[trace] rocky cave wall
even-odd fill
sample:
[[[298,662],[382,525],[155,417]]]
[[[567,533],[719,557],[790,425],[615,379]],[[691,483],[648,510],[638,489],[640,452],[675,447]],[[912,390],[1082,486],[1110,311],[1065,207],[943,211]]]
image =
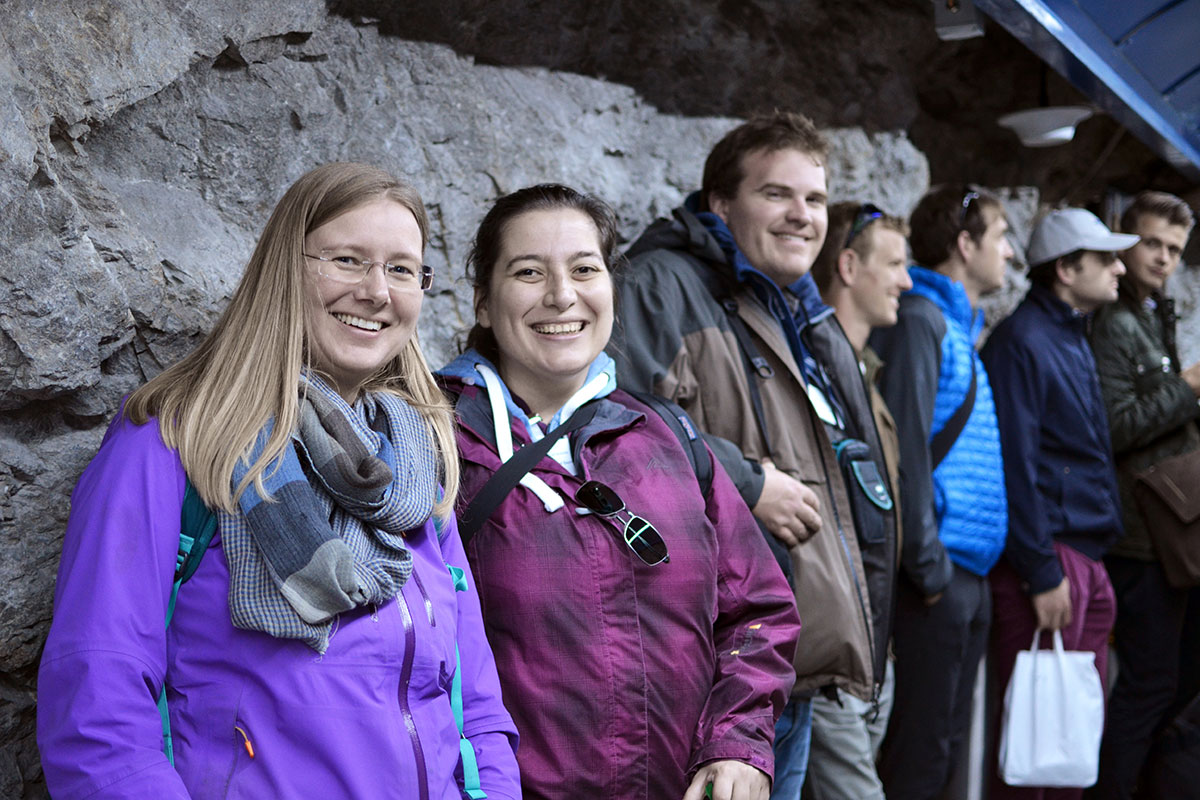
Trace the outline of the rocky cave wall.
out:
[[[591,191],[615,204],[627,240],[697,186],[704,156],[715,140],[752,106],[792,106],[812,113],[834,143],[830,166],[833,199],[870,200],[907,214],[930,182],[931,163],[904,131],[922,126],[920,62],[931,53],[925,7],[901,0],[839,4],[669,0],[648,6],[617,1],[571,5],[555,23],[553,3],[513,3],[511,20],[480,0],[396,3],[292,0],[263,4],[231,0],[99,0],[58,3],[10,0],[0,7],[0,572],[0,797],[44,797],[33,731],[37,660],[49,621],[57,561],[73,483],[94,452],[122,396],[196,345],[230,295],[266,217],[286,187],[310,167],[331,160],[367,160],[410,177],[422,191],[434,226],[427,259],[438,271],[419,326],[431,363],[445,362],[471,317],[470,294],[461,276],[469,237],[491,199],[530,183],[554,179]],[[836,59],[820,81],[779,83],[775,75],[819,75],[824,62],[814,52],[822,21],[857,35],[857,50]],[[1005,192],[1018,238],[1023,240],[1040,195],[1027,186]],[[988,306],[990,319],[1002,315],[1024,284],[1014,271],[1007,291]],[[852,10],[869,7],[880,17],[856,31]],[[656,8],[668,18],[646,19],[643,8]],[[797,36],[815,47],[788,49]],[[734,51],[752,56],[730,68]]]

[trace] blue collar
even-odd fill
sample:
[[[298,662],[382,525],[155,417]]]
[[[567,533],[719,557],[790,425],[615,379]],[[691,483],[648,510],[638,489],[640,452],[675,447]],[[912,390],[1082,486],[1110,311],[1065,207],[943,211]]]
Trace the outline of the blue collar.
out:
[[[805,342],[805,330],[833,315],[833,309],[824,303],[810,273],[806,274],[785,288],[798,300],[795,312],[784,296],[783,290],[771,279],[749,263],[738,247],[732,233],[721,218],[710,212],[698,212],[696,216],[720,247],[733,267],[734,276],[739,283],[750,287],[755,295],[776,321],[784,334],[793,358],[808,385],[817,388],[834,410],[834,415],[844,421],[846,416],[829,375]]]
[[[484,379],[475,366],[481,364],[487,366],[499,376],[500,370],[486,358],[473,349],[469,349],[438,370],[436,375],[456,378],[469,385],[484,386]],[[616,389],[615,368],[615,361],[603,350],[590,365],[584,381],[585,384],[598,374],[604,372],[609,375],[609,381],[594,397],[605,397]],[[516,403],[507,385],[501,380],[506,407],[511,417],[521,420],[528,430],[532,426],[527,411]],[[543,420],[548,429],[555,427],[560,421],[561,409],[549,420]]]
[[[763,304],[781,323],[786,315],[799,330],[816,323],[833,313],[833,309],[824,303],[810,273],[784,287],[799,300],[799,312],[793,315],[779,286],[767,276],[748,262],[738,246],[731,231],[720,217],[711,212],[699,212],[695,214],[721,248],[733,268],[734,277],[739,283],[750,286]]]
[[[1027,299],[1042,309],[1049,319],[1057,324],[1074,329],[1082,330],[1090,314],[1083,313],[1071,307],[1060,299],[1053,291],[1040,285],[1034,284],[1030,288],[1027,294]]]
[[[925,297],[934,302],[947,318],[952,320],[968,333],[969,340],[974,345],[983,330],[984,318],[983,312],[972,308],[963,283],[951,279],[942,273],[915,264],[908,269],[914,286],[906,294],[910,292]]]

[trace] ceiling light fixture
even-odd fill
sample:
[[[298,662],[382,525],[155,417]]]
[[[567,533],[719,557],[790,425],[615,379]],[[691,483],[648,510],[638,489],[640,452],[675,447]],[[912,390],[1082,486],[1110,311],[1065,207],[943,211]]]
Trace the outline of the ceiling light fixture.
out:
[[[1059,145],[1070,142],[1073,138],[1078,124],[1093,115],[1093,109],[1085,106],[1051,106],[1024,110],[1004,115],[997,120],[1000,125],[1009,128],[1015,132],[1024,146],[1033,148]]]

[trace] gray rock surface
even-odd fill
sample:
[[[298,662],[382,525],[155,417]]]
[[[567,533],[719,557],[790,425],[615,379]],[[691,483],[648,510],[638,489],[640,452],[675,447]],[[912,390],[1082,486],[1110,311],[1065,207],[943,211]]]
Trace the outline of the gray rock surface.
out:
[[[1168,282],[1168,294],[1174,298],[1176,305],[1176,312],[1180,318],[1177,328],[1177,344],[1181,365],[1185,367],[1200,361],[1200,267],[1193,266],[1181,266]]]

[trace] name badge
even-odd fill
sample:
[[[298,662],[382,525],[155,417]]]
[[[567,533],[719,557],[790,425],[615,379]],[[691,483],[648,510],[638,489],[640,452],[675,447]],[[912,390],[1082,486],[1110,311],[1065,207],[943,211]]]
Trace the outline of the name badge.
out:
[[[838,417],[833,407],[819,387],[810,382],[806,386],[806,391],[810,400],[820,419],[827,424],[842,430],[844,426]]]

